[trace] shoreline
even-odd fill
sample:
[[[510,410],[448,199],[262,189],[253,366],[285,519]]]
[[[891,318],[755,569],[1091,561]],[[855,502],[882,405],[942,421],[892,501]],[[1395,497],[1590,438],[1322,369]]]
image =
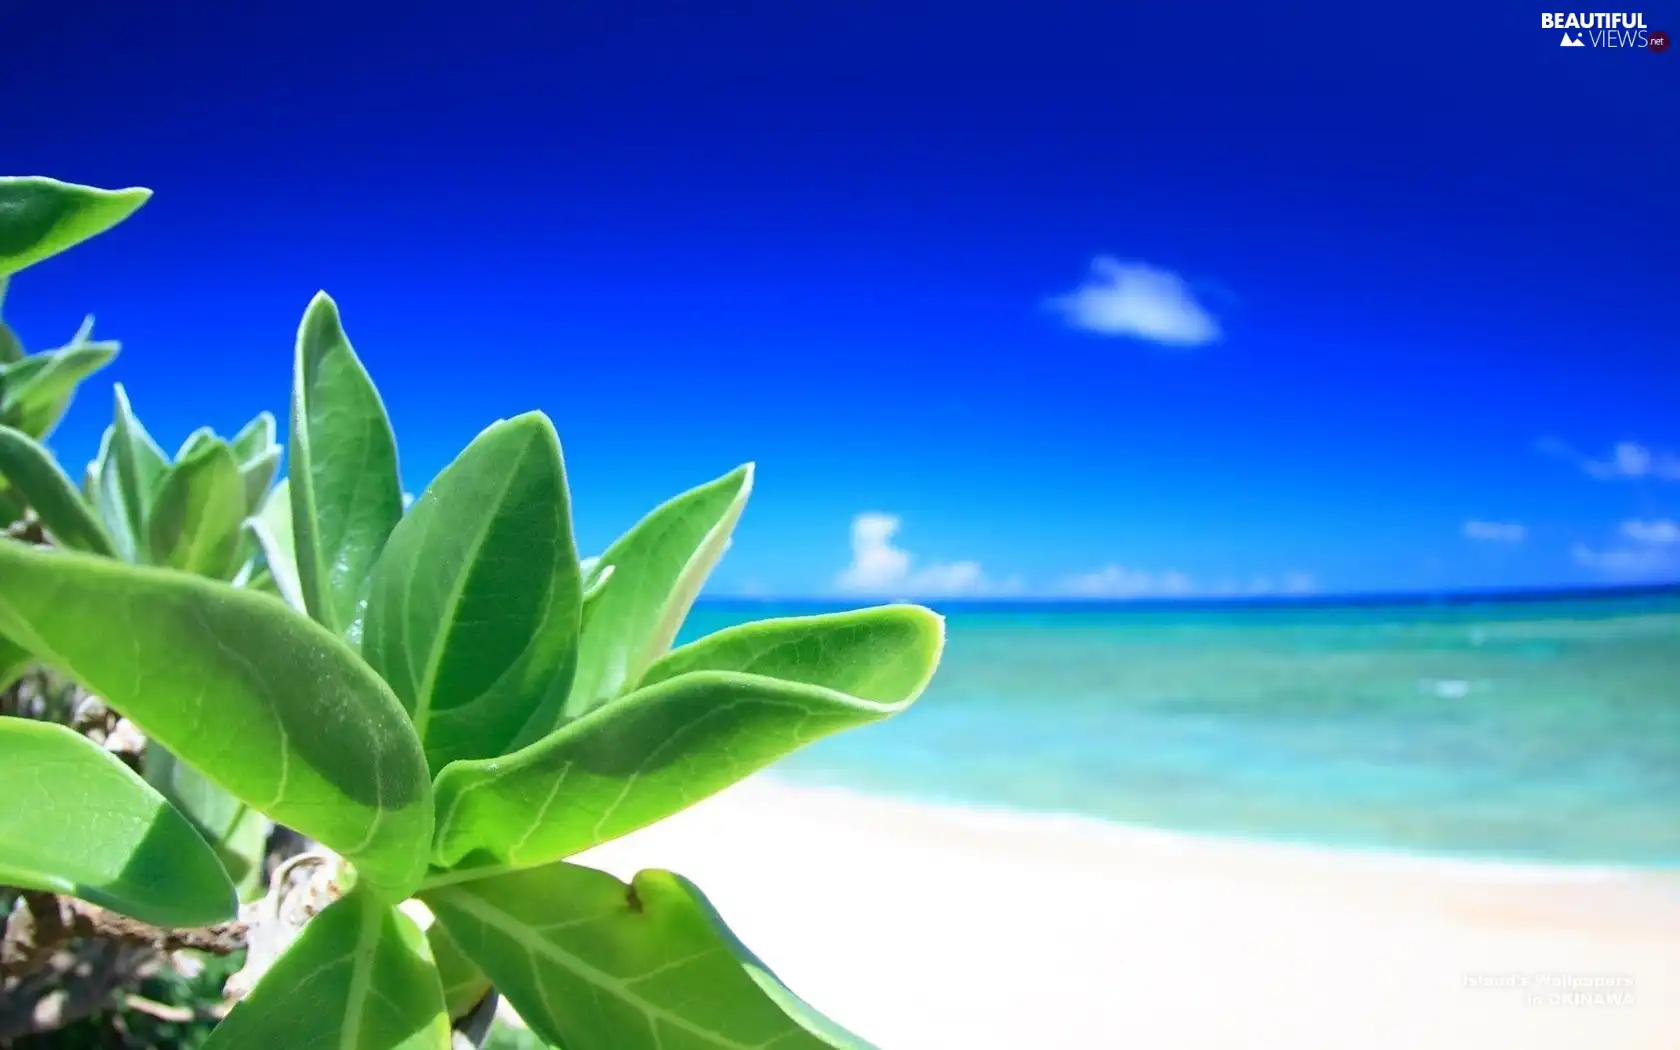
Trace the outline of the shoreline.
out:
[[[1035,808],[1004,803],[974,801],[953,796],[919,796],[869,788],[859,788],[762,772],[756,782],[814,798],[831,795],[835,802],[879,803],[939,813],[943,819],[1004,832],[1061,827],[1069,834],[1123,840],[1139,845],[1154,841],[1163,848],[1180,849],[1195,843],[1207,847],[1291,852],[1301,860],[1314,859],[1387,867],[1427,869],[1477,880],[1592,882],[1630,877],[1680,878],[1680,860],[1661,864],[1558,860],[1518,855],[1476,854],[1411,849],[1375,844],[1279,837],[1230,831],[1183,828],[1110,818],[1069,810]]]
[[[1536,1050],[1594,1045],[1671,1050],[1680,1027],[1680,875],[1619,868],[1580,872],[1182,834],[1091,819],[952,806],[788,782],[761,774],[664,822],[575,858],[625,878],[644,868],[670,868],[696,881],[745,943],[811,1005],[883,1050],[966,1050],[1284,1046],[1292,1049],[1524,1046]],[[1602,978],[1630,981],[1630,1005],[1545,1003],[1544,980]]]

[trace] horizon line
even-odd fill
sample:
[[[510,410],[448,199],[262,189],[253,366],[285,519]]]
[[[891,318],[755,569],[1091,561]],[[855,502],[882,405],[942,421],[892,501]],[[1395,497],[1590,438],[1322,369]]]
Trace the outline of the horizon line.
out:
[[[1265,607],[1316,608],[1537,603],[1575,601],[1602,601],[1646,597],[1680,597],[1680,581],[1658,583],[1535,587],[1346,592],[1320,592],[1308,594],[1140,596],[1006,595],[889,596],[885,594],[833,594],[797,595],[701,594],[696,605],[785,605],[851,607],[860,602],[910,602],[951,607],[1028,608],[1164,608],[1177,609]]]

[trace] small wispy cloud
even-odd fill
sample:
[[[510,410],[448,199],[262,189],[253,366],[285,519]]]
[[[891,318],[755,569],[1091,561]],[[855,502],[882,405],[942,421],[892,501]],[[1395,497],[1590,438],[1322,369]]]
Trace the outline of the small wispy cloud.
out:
[[[1634,441],[1617,442],[1603,458],[1585,455],[1558,439],[1545,439],[1537,444],[1541,452],[1570,461],[1590,477],[1605,481],[1643,479],[1652,479],[1664,481],[1680,481],[1680,454]]]
[[[1640,545],[1661,547],[1680,544],[1680,521],[1668,519],[1630,519],[1622,523],[1619,530],[1622,536]]]
[[[1295,571],[1274,576],[1260,575],[1243,582],[1227,580],[1211,586],[1203,586],[1186,573],[1174,570],[1156,571],[1130,568],[1116,564],[1110,564],[1092,572],[1066,577],[1051,593],[1075,597],[1119,599],[1205,597],[1224,598],[1307,595],[1318,591],[1317,578],[1311,573]]]
[[[1680,521],[1668,519],[1630,519],[1621,523],[1617,531],[1619,544],[1601,550],[1577,541],[1572,548],[1571,557],[1578,565],[1607,575],[1621,577],[1644,577],[1666,575],[1680,569]]]
[[[900,516],[879,512],[866,512],[855,515],[851,524],[852,561],[836,578],[836,588],[847,593],[897,597],[951,597],[1014,593],[1021,589],[1019,580],[992,581],[988,578],[979,563],[973,560],[938,563],[917,567],[913,555],[893,542],[903,524]]]
[[[1081,597],[1130,598],[1145,597],[1172,597],[1187,596],[1195,592],[1195,585],[1188,575],[1175,571],[1154,572],[1128,568],[1115,564],[1110,564],[1091,572],[1070,576],[1063,581],[1060,590],[1069,595]]]
[[[1660,547],[1641,546],[1606,549],[1595,549],[1578,542],[1571,549],[1572,558],[1580,566],[1611,576],[1632,577],[1646,576],[1659,573],[1666,569],[1671,561],[1668,551]]]
[[[1513,544],[1523,542],[1527,536],[1527,526],[1517,523],[1497,522],[1473,519],[1465,522],[1462,529],[1464,537],[1473,541]]]
[[[1093,259],[1086,281],[1073,291],[1053,298],[1047,304],[1075,328],[1105,336],[1126,336],[1173,347],[1190,348],[1216,342],[1221,336],[1220,325],[1210,312],[1198,302],[1185,281],[1178,274],[1142,263],[1122,261],[1108,255]]]

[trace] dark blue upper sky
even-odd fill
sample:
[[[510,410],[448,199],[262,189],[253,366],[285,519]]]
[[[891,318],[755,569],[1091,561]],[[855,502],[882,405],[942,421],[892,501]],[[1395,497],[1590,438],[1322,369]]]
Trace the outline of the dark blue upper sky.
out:
[[[680,4],[256,5],[25,5],[2,16],[0,170],[157,191],[132,222],[15,280],[7,314],[33,348],[65,340],[86,311],[125,349],[113,371],[166,446],[205,421],[227,432],[262,407],[284,412],[294,326],[312,293],[328,289],[384,393],[416,491],[490,420],[536,407],[551,414],[565,443],[581,546],[593,553],[659,499],[751,459],[760,464],[754,503],[717,578],[719,590],[1143,594],[1547,585],[1680,577],[1680,212],[1680,52],[1560,46],[1530,5],[952,3],[947,0]],[[67,462],[90,456],[111,401],[96,382],[55,440]],[[1680,30],[1680,6],[1643,11],[1650,28]]]

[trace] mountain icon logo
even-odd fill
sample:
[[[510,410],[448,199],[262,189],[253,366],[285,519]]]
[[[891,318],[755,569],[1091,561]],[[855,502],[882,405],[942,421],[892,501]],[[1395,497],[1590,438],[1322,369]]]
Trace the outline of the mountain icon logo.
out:
[[[1587,45],[1577,36],[1573,37],[1566,30],[1560,42],[1560,47],[1583,47]]]

